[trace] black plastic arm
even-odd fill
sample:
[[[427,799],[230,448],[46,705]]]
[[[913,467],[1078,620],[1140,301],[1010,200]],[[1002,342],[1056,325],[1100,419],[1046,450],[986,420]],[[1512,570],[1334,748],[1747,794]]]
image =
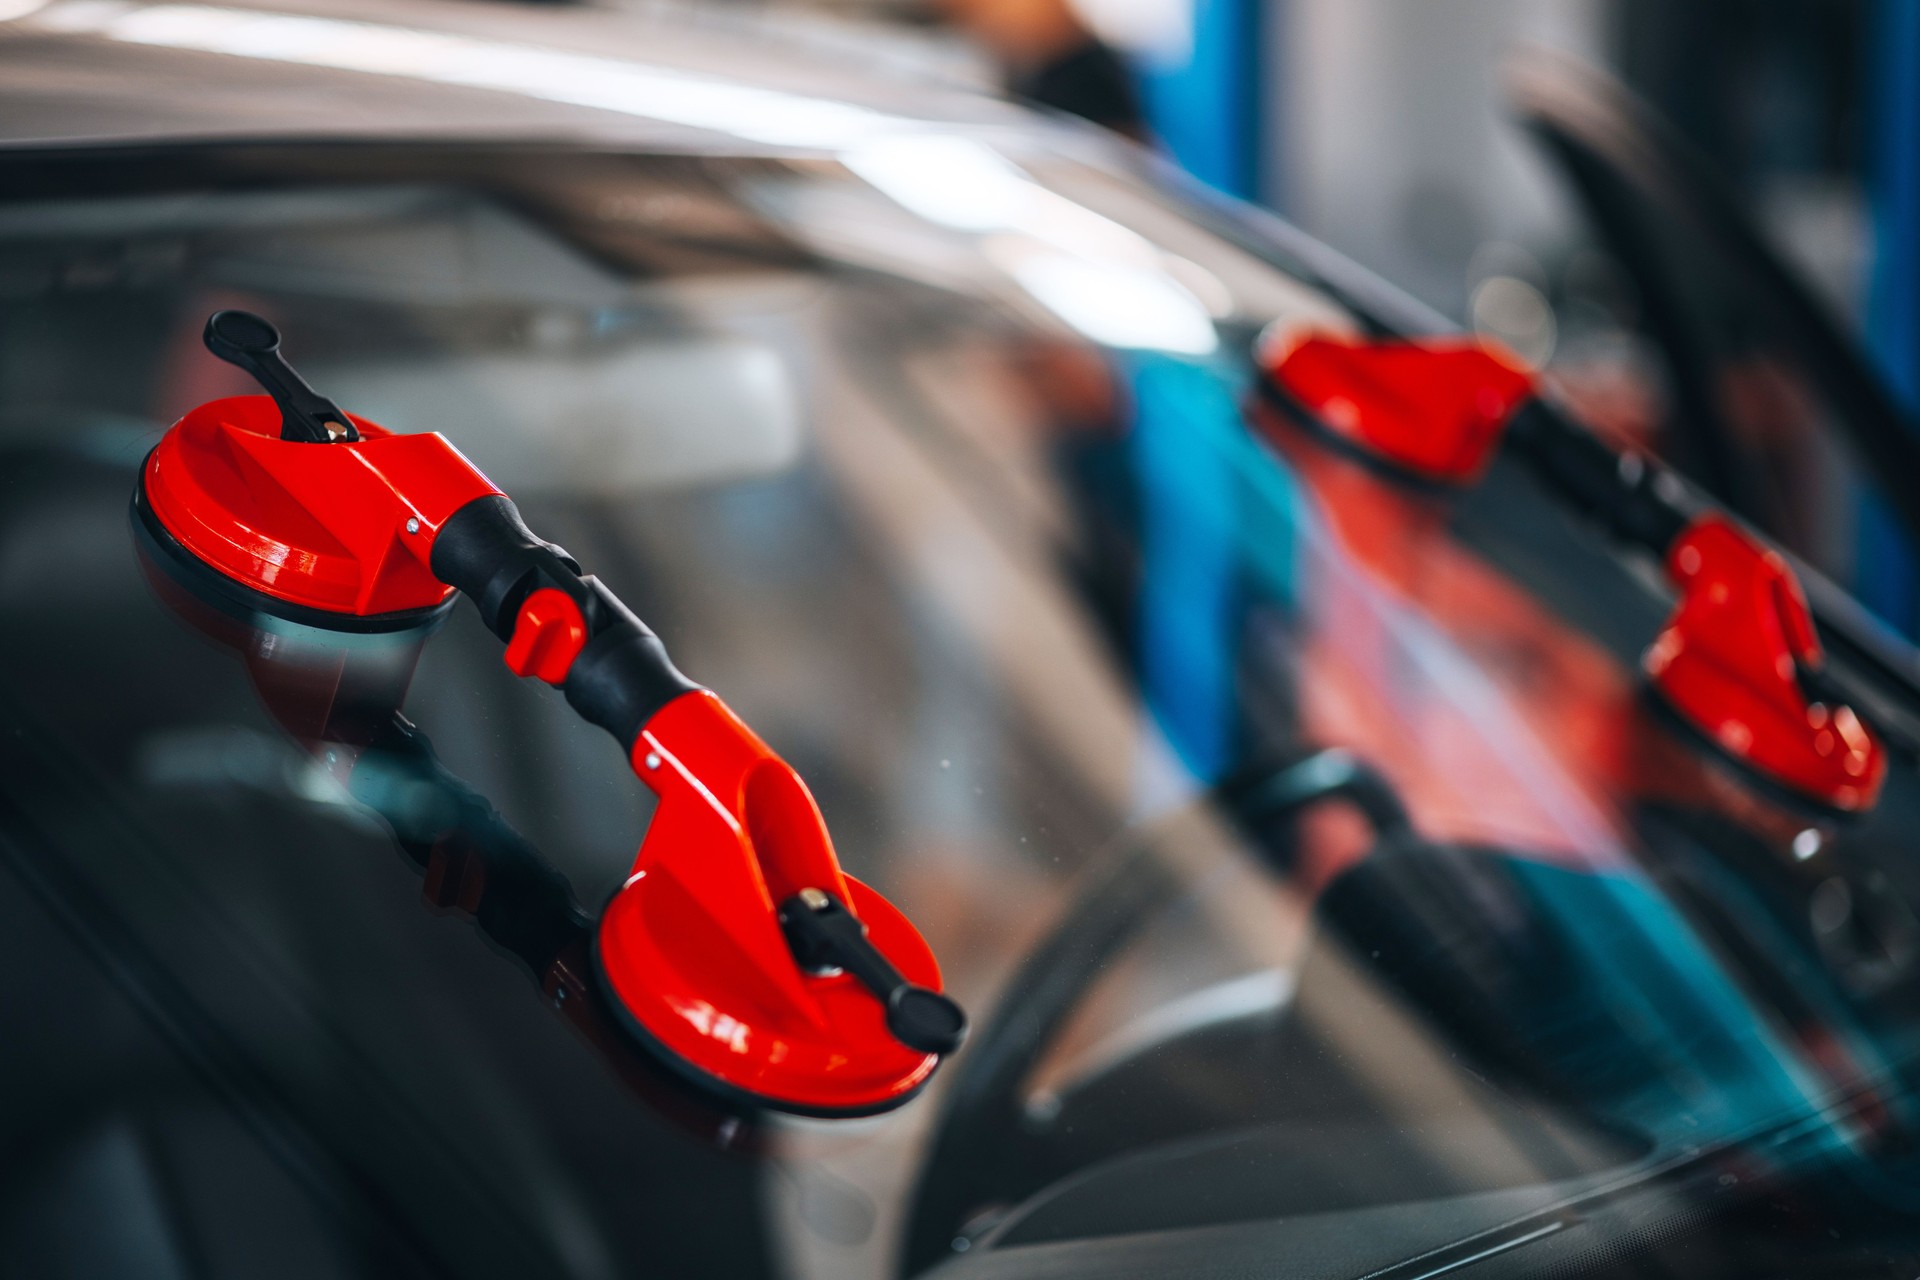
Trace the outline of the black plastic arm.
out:
[[[582,581],[579,563],[563,549],[536,537],[524,522],[512,501],[502,494],[479,498],[460,509],[444,523],[431,548],[430,567],[436,578],[455,587],[475,604],[485,625],[504,641],[512,640],[521,604],[539,586],[559,586],[563,580]]]
[[[814,973],[840,969],[850,974],[882,1002],[888,1027],[894,1036],[909,1047],[925,1053],[952,1054],[965,1039],[967,1020],[959,1005],[946,995],[909,982],[868,939],[866,927],[833,894],[809,887],[780,904],[777,917],[798,964]]]
[[[1603,525],[1612,536],[1663,557],[1670,546],[1704,510],[1679,479],[1657,463],[1633,453],[1617,453],[1587,431],[1571,424],[1539,400],[1530,400],[1515,415],[1508,427],[1508,444],[1581,513]]]
[[[446,521],[435,538],[429,563],[434,575],[474,601],[485,625],[503,640],[511,641],[523,603],[534,591],[549,587],[564,592],[580,608],[589,639],[569,670],[563,689],[569,704],[584,718],[608,730],[629,752],[646,722],[672,699],[701,687],[674,668],[661,641],[595,577],[581,575],[579,563],[559,546],[541,540],[530,531],[509,498],[494,494],[468,503]]]
[[[356,441],[361,437],[350,419],[334,402],[315,391],[280,355],[280,334],[270,322],[247,311],[221,310],[211,315],[203,332],[203,342],[214,355],[249,372],[271,395],[282,412],[282,440],[309,443]]]

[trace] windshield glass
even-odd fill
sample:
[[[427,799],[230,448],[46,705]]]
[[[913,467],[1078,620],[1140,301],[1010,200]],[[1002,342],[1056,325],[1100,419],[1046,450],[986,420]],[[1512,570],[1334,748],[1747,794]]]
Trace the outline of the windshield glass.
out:
[[[1596,1270],[1646,1257],[1728,1275],[1906,1251],[1915,983],[1910,778],[1898,768],[1875,815],[1840,829],[1732,772],[1644,705],[1636,664],[1669,606],[1516,469],[1446,506],[1246,413],[1256,337],[1278,326],[1350,332],[1373,324],[1255,241],[1137,179],[1066,158],[953,137],[867,145],[832,160],[413,146],[221,147],[12,158],[0,217],[0,894],[8,1039],[0,1271],[39,1274],[47,1258],[143,1259],[156,1274],[884,1277],[941,1265],[954,1276],[1230,1276],[1280,1256],[1331,1277],[1489,1260]],[[236,649],[195,624],[139,555],[127,515],[137,467],[167,425],[201,401],[254,389],[198,345],[206,314],[230,306],[271,317],[304,375],[335,402],[396,431],[444,431],[551,538],[599,575],[808,779],[846,864],[920,923],[977,1028],[923,1098],[884,1119],[832,1123],[729,1115],[568,1014],[554,959],[627,876],[650,806],[616,751],[551,692],[502,670],[498,643],[463,606],[424,647],[269,631]],[[336,678],[402,690],[412,726],[347,759],[287,710],[268,668],[287,651],[330,645]]]

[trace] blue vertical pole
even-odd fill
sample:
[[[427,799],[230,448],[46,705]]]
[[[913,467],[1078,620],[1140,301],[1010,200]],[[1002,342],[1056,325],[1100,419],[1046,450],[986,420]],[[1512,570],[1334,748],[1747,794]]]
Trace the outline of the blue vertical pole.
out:
[[[1167,63],[1151,62],[1141,68],[1144,105],[1150,127],[1181,165],[1201,180],[1229,194],[1250,199],[1259,194],[1260,108],[1261,0],[1193,0],[1191,47],[1184,61]]]
[[[1879,0],[1874,7],[1868,104],[1870,129],[1867,169],[1874,248],[1867,303],[1867,342],[1894,396],[1910,412],[1920,417],[1920,0]],[[1915,633],[1916,564],[1914,550],[1887,504],[1869,493],[1861,506],[1856,586],[1864,602],[1907,634]]]
[[[1141,502],[1141,577],[1137,607],[1139,659],[1143,696],[1178,758],[1193,777],[1205,783],[1219,780],[1231,763],[1236,722],[1235,658],[1238,644],[1236,479],[1233,464],[1213,440],[1208,421],[1238,422],[1238,406],[1230,386],[1206,368],[1150,355],[1136,363],[1133,379],[1135,422],[1130,440]]]

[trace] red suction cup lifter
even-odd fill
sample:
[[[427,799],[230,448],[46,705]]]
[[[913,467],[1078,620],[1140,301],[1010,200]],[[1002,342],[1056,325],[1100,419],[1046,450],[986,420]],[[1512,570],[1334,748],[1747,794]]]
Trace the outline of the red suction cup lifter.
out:
[[[1472,339],[1431,340],[1420,343],[1309,336],[1283,343],[1262,360],[1266,393],[1278,406],[1366,458],[1417,480],[1450,487],[1472,484],[1483,474],[1513,413],[1536,392],[1534,378],[1513,358],[1502,357]]]
[[[1263,392],[1269,401],[1347,449],[1406,477],[1451,488],[1471,484],[1483,474],[1494,449],[1505,447],[1573,507],[1601,524],[1613,537],[1663,557],[1681,598],[1678,609],[1643,661],[1659,696],[1683,721],[1756,776],[1826,809],[1849,813],[1873,806],[1887,767],[1883,743],[1848,704],[1843,682],[1827,670],[1807,603],[1791,569],[1781,557],[1724,517],[1706,513],[1677,477],[1637,454],[1619,454],[1539,401],[1534,377],[1512,361],[1470,340],[1387,341],[1311,336],[1281,344],[1263,362]]]
[[[576,712],[613,733],[660,802],[631,875],[598,922],[595,953],[602,987],[640,1038],[688,1076],[735,1098],[809,1114],[866,1114],[909,1099],[965,1036],[965,1014],[941,992],[938,965],[915,927],[879,894],[841,872],[820,813],[801,779],[716,697],[675,670],[658,638],[563,550],[532,535],[512,503],[438,434],[399,436],[341,412],[284,365],[272,325],[243,313],[220,312],[208,322],[207,346],[255,373],[273,395],[219,400],[194,411],[168,432],[145,465],[134,508],[158,545],[255,609],[334,629],[365,630],[419,622],[458,589],[505,642],[508,667],[559,687]]]
[[[801,780],[713,695],[703,691],[678,698],[655,715],[634,745],[633,765],[661,800],[630,879],[609,904],[598,931],[596,956],[601,983],[644,1032],[678,1061],[751,1095],[802,1113],[857,1114],[883,1110],[911,1096],[931,1076],[940,1054],[958,1047],[965,1021],[954,1002],[939,994],[939,966],[913,926],[879,894],[841,872],[818,810]]]
[[[1660,696],[1680,717],[1757,774],[1827,808],[1850,814],[1873,806],[1887,767],[1881,742],[1847,705],[1829,705],[1808,696],[1825,663],[1805,598],[1787,562],[1725,518],[1711,514],[1694,521],[1669,547],[1666,566],[1681,595],[1678,609],[1643,661]]]

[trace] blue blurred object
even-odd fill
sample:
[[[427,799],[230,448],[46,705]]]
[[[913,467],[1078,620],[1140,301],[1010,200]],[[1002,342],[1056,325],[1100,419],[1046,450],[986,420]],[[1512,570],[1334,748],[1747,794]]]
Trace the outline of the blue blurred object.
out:
[[[1236,740],[1242,710],[1237,667],[1248,608],[1261,601],[1292,607],[1297,604],[1300,525],[1306,517],[1301,496],[1285,464],[1246,430],[1236,382],[1226,370],[1147,354],[1130,371],[1135,417],[1129,445],[1140,502],[1141,575],[1136,613],[1141,680],[1145,702],[1184,768],[1199,782],[1219,782],[1228,772],[1243,744]]]
[[[1141,496],[1143,569],[1139,601],[1140,657],[1145,699],[1183,764],[1200,781],[1217,781],[1231,758],[1236,696],[1233,667],[1236,646],[1235,587],[1238,536],[1233,462],[1210,444],[1208,424],[1224,422],[1239,431],[1238,407],[1229,390],[1209,370],[1164,359],[1145,358],[1134,373],[1136,419],[1132,444]]]
[[[1909,414],[1920,408],[1920,217],[1920,6],[1905,0],[1883,0],[1876,6],[1869,103],[1873,121],[1867,161],[1874,243],[1872,275],[1868,283],[1866,343],[1890,389]],[[1915,631],[1916,566],[1913,552],[1886,503],[1874,493],[1861,494],[1856,587],[1866,605],[1911,636]]]
[[[1262,9],[1257,0],[1193,0],[1190,49],[1183,63],[1148,63],[1141,68],[1143,96],[1150,128],[1186,170],[1217,189],[1242,198],[1255,198],[1259,186],[1260,92]]]

